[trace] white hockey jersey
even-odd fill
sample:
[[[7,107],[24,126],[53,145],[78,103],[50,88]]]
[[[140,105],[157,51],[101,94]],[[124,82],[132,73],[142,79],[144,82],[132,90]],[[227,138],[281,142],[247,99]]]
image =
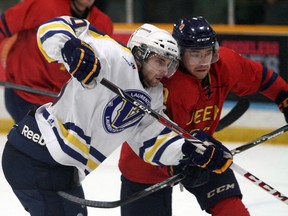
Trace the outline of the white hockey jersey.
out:
[[[136,108],[99,83],[94,88],[86,88],[76,79],[72,77],[62,90],[55,102],[43,105],[37,111],[35,117],[40,130],[50,153],[55,160],[64,165],[74,166],[78,168],[81,180],[93,170],[102,162],[118,147],[125,141],[129,142],[134,151],[146,161],[154,165],[177,165],[183,156],[181,149],[184,139],[165,127],[155,119]],[[64,63],[68,71],[69,67],[63,60],[61,51],[66,41],[73,37],[77,37],[90,45],[98,57],[101,64],[100,75],[114,83],[130,95],[163,115],[163,105],[162,86],[144,90],[139,78],[136,63],[129,49],[115,41],[107,35],[103,35],[90,25],[89,21],[65,16],[56,18],[40,26],[37,35],[38,44],[41,51],[48,61]]]

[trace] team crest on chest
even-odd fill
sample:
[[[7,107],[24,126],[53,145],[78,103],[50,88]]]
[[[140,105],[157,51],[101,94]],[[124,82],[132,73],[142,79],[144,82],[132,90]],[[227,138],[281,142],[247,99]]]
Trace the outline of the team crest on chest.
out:
[[[108,133],[118,133],[129,127],[133,126],[139,122],[145,114],[144,111],[143,111],[139,109],[134,106],[128,101],[119,96],[117,96],[110,100],[104,110],[103,120],[103,124],[105,129]],[[140,102],[146,106],[150,106],[151,102],[151,98],[145,93],[141,91],[135,90],[126,90],[125,92],[131,96],[135,99]]]

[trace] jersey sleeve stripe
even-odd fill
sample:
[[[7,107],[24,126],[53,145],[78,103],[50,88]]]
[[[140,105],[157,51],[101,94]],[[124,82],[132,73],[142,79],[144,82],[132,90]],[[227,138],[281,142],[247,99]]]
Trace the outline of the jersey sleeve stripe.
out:
[[[164,151],[169,147],[171,143],[173,143],[178,140],[182,138],[178,136],[175,136],[175,137],[169,140],[163,145],[161,146],[154,156],[152,161],[154,162],[152,163],[155,163],[159,165],[164,165],[160,162],[161,156],[162,156]]]
[[[87,167],[89,167],[89,170],[85,169],[88,171],[89,171],[89,173],[97,168],[99,165],[96,163],[90,158],[89,158],[87,162]]]
[[[2,23],[3,28],[1,28],[0,29],[2,33],[5,37],[9,37],[12,36],[12,35],[8,27],[6,21],[5,16],[3,13],[1,16],[1,22],[0,24]],[[1,27],[1,25],[0,26]]]
[[[148,162],[152,160],[151,159],[154,155],[157,150],[158,150],[159,146],[161,146],[163,143],[164,142],[166,141],[166,137],[158,137],[155,141],[154,145],[149,149],[151,150],[147,150],[145,154],[143,159]]]
[[[37,33],[38,34],[37,41],[38,46],[41,52],[48,62],[55,62],[56,60],[50,57],[45,51],[43,47],[46,40],[57,34],[59,34],[67,36],[67,40],[70,38],[76,37],[75,33],[68,23],[68,25],[65,23],[57,23],[49,22],[44,25],[41,25]]]
[[[84,156],[77,152],[64,142],[64,141],[59,134],[56,128],[57,127],[53,127],[52,129],[57,139],[58,144],[59,143],[62,150],[64,152],[72,158],[82,164],[82,166],[87,164],[87,158],[84,157]]]
[[[96,149],[95,148],[91,146],[90,149],[90,154],[94,157],[101,163],[106,159],[106,156],[104,155]]]
[[[61,124],[58,119],[56,120],[57,124],[53,128],[53,132],[57,138],[57,140],[60,144],[62,151],[69,156],[72,160],[76,160],[80,167],[86,168],[84,172],[88,175],[92,171],[98,167],[100,163],[102,163],[107,157],[90,145],[91,137],[84,134],[84,130],[72,123]],[[48,119],[50,115],[46,108],[43,112],[43,118]]]
[[[139,152],[139,156],[142,158],[144,158],[144,154],[146,150],[145,149],[152,147],[156,141],[157,137],[155,137],[153,138],[148,140],[143,143],[144,145],[140,148]],[[171,130],[165,127],[161,132],[159,135],[159,136],[163,134],[167,134],[167,133],[171,132]]]
[[[160,160],[161,157],[165,151],[171,144],[180,139],[184,139],[182,137],[178,135],[174,132],[169,129],[167,130],[164,129],[158,137],[145,141],[143,146],[141,147],[140,152],[140,157],[144,159],[144,161],[153,165],[157,164],[158,165],[163,165]]]
[[[272,86],[274,82],[275,82],[279,75],[274,72],[273,71],[272,75],[266,83],[259,88],[260,91],[265,91],[267,89],[271,86]]]
[[[73,135],[67,130],[65,128],[60,122],[59,120],[55,120],[57,121],[52,128],[54,134],[61,147],[62,151],[69,155],[69,156],[75,160],[79,161],[82,165],[82,166],[87,164],[88,157],[89,151],[89,147],[83,143],[77,138]],[[49,112],[45,109],[43,112],[43,117],[47,120],[50,116]]]
[[[64,34],[70,38],[72,38],[76,36],[72,33],[68,31],[54,30],[52,31],[47,32],[42,36],[40,38],[40,43],[42,44],[48,39],[52,37],[53,35],[58,34]],[[68,38],[67,39],[68,41]]]
[[[58,124],[61,132],[62,137],[69,143],[74,146],[86,155],[90,154],[89,153],[89,148],[86,143],[84,143],[81,141],[74,135],[66,129],[62,123],[58,120]]]
[[[69,128],[71,130],[75,131],[80,138],[81,136],[81,139],[85,140],[86,143],[89,144],[91,143],[91,137],[84,134],[84,133],[83,129],[82,129],[74,124],[75,123],[69,122],[68,122],[64,124],[65,128]]]

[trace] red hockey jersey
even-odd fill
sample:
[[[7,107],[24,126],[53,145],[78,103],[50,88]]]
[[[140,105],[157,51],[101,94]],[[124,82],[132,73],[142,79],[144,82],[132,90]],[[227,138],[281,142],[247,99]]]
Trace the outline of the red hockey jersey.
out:
[[[186,72],[178,70],[170,79],[163,80],[165,101],[167,108],[166,114],[182,128],[189,132],[195,129],[201,129],[212,135],[215,131],[220,118],[222,108],[225,100],[229,92],[232,92],[239,96],[243,96],[258,92],[264,95],[274,101],[280,91],[284,90],[288,91],[288,84],[279,76],[267,68],[263,67],[261,63],[255,62],[241,56],[230,49],[220,47],[220,57],[219,61],[211,65],[210,71],[208,75],[208,84],[204,85],[198,80]],[[152,184],[165,180],[167,177],[167,168],[155,167],[141,160],[131,149],[127,143],[122,146],[119,164],[119,168],[124,176],[129,180],[141,183]]]
[[[71,77],[62,64],[54,63],[48,63],[40,52],[37,46],[36,35],[39,24],[58,16],[67,15],[72,16],[70,8],[70,0],[26,0],[19,3],[2,14],[0,21],[0,40],[7,37],[17,34],[17,38],[10,50],[7,57],[6,68],[6,80],[10,82],[55,92],[58,93],[63,85]],[[113,32],[113,25],[110,18],[96,7],[93,6],[87,18],[97,29],[111,36]],[[21,91],[17,91],[17,94],[30,103],[43,104],[52,100],[52,98],[45,96],[41,96]]]

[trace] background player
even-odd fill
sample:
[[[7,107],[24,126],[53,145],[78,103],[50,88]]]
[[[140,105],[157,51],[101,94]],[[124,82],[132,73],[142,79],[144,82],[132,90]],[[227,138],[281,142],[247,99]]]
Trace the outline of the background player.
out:
[[[167,164],[176,165],[182,162],[207,167],[212,171],[220,170],[225,171],[232,162],[231,153],[220,143],[216,141],[207,147],[202,155],[195,152],[196,147],[174,132],[165,127],[158,121],[132,105],[105,87],[94,80],[99,74],[114,83],[135,98],[158,112],[163,114],[163,101],[162,86],[159,79],[174,73],[178,65],[178,59],[179,53],[177,44],[169,32],[157,28],[148,24],[141,26],[131,37],[129,44],[131,51],[108,36],[100,33],[86,20],[69,17],[59,17],[41,25],[38,32],[37,40],[41,51],[48,61],[63,63],[73,77],[63,88],[58,98],[52,103],[48,103],[31,112],[11,130],[3,153],[2,162],[3,171],[8,182],[26,210],[32,215],[42,216],[87,215],[87,209],[66,200],[57,195],[57,191],[62,190],[80,197],[84,197],[81,182],[87,175],[95,169],[119,146],[127,139],[131,140],[134,149],[140,157],[155,165]],[[224,158],[224,152],[230,155]],[[172,156],[166,152],[173,152]]]
[[[216,35],[209,23],[202,17],[187,19],[181,19],[174,25],[173,34],[180,48],[181,60],[180,66],[176,73],[169,79],[163,79],[164,88],[166,97],[167,115],[181,127],[190,132],[196,129],[202,129],[212,136],[219,121],[224,102],[229,92],[242,96],[258,92],[276,102],[285,116],[286,122],[288,122],[288,85],[279,75],[265,67],[260,63],[254,62],[239,55],[232,50],[218,46]],[[184,186],[195,195],[202,209],[215,216],[233,215],[238,216],[250,215],[241,201],[242,196],[233,172],[229,170],[220,175],[199,170],[194,168],[190,170],[190,178],[183,182]],[[126,143],[122,147],[119,165],[122,176],[121,198],[123,199],[133,193],[166,179],[165,168],[154,167],[140,160]],[[121,207],[121,216],[143,215],[164,216],[172,215],[171,200],[172,188],[169,187],[142,199]],[[221,186],[227,184],[235,186],[209,197],[209,192]]]
[[[0,24],[0,41],[6,38],[14,36],[13,40],[16,40],[8,53],[6,65],[6,78],[8,82],[24,85],[58,93],[63,85],[67,82],[70,77],[63,64],[55,63],[51,64],[46,61],[39,51],[36,38],[37,29],[41,23],[58,16],[66,15],[81,18],[86,18],[98,29],[111,36],[113,32],[113,26],[112,22],[108,16],[97,8],[94,4],[95,0],[41,0],[25,0],[10,8],[1,15]],[[5,91],[5,105],[8,112],[16,122],[21,120],[32,106],[39,105],[52,101],[54,99],[48,96],[38,95],[6,88]]]

